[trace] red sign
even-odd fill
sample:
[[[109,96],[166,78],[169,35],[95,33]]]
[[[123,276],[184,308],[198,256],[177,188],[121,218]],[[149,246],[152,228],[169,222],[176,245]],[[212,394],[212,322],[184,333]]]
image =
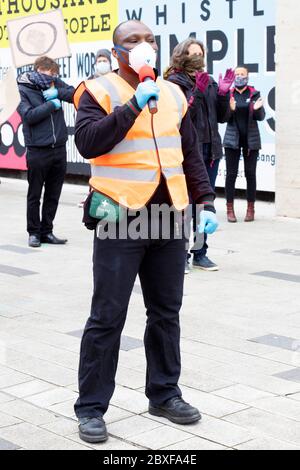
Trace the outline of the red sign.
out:
[[[0,149],[0,168],[16,169],[23,170],[27,169],[26,165],[25,150],[24,140],[22,128],[22,123],[21,118],[17,111],[0,127],[1,138]]]

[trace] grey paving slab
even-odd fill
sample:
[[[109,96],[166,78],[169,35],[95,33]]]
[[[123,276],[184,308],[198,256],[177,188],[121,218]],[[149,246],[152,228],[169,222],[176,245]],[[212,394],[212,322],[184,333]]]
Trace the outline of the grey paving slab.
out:
[[[274,396],[270,393],[247,386],[239,384],[238,384],[214,391],[213,394],[230,400],[235,401],[240,403],[249,404],[256,400],[264,398],[270,398]]]
[[[5,440],[5,439],[0,438],[0,450],[16,450],[20,449],[20,447],[13,443]]]
[[[252,407],[267,411],[275,415],[279,416],[283,416],[299,422],[300,422],[300,403],[287,397],[267,397],[269,398],[264,398],[252,401],[251,403]]]
[[[300,344],[300,340],[293,338],[275,334],[270,334],[268,335],[267,335],[255,338],[249,339],[249,341],[257,343],[264,344],[278,348],[286,349],[291,351],[295,351]]]
[[[197,437],[193,437],[190,439],[188,439],[172,445],[166,447],[161,450],[199,450],[226,450],[229,448],[210,441]]]
[[[296,256],[300,256],[300,250],[292,249],[280,249],[282,250],[277,250],[273,251],[273,253],[286,254]]]
[[[260,272],[252,273],[253,275],[265,277],[275,279],[282,280],[290,282],[294,282],[299,283],[300,281],[300,277],[299,275],[295,275],[282,272],[268,271],[262,271]]]
[[[42,428],[60,436],[67,436],[72,434],[78,432],[78,425],[77,420],[73,419],[69,419],[64,417],[55,417],[53,421],[49,423],[45,424],[41,426]]]
[[[11,401],[15,399],[16,398],[6,393],[4,393],[0,392],[0,404],[5,403]]]
[[[49,413],[47,410],[36,407],[29,403],[25,402],[21,400],[14,400],[14,401],[3,404],[0,405],[0,411],[6,414],[11,417],[17,417],[24,421],[35,425],[39,425],[47,423],[53,420],[54,418],[53,414]]]
[[[0,375],[0,389],[5,389],[10,386],[27,382],[32,380],[32,376],[26,375],[20,372],[14,371],[16,370],[11,370],[10,374],[6,374]]]
[[[116,378],[116,383],[119,385],[125,386],[125,387],[133,389],[138,389],[142,387],[145,383],[145,373],[136,370],[123,367],[119,366],[117,371]]]
[[[228,422],[223,419],[214,418],[203,414],[201,421],[191,425],[185,425],[184,430],[194,436],[197,436],[215,443],[228,447],[232,447],[246,442],[257,437],[254,433],[245,427],[233,424]],[[148,416],[157,421],[163,424],[182,430],[182,426],[171,423],[166,419],[152,416],[147,413],[143,416]]]
[[[126,450],[142,450],[146,448],[136,444],[110,436],[107,442],[96,444],[86,443],[87,446],[92,449],[100,451]],[[82,442],[77,433],[68,436],[67,435],[68,439],[75,441],[77,443],[81,444]]]
[[[11,415],[8,413],[6,413],[6,409],[4,406],[3,411],[3,413],[1,409],[0,412],[0,428],[3,428],[12,426],[16,424],[21,423],[21,420],[19,416],[18,417]],[[3,405],[4,404],[0,405],[3,406]]]
[[[225,420],[233,424],[242,426],[255,434],[262,435],[280,440],[284,439],[286,441],[295,445],[300,445],[300,423],[282,416],[277,419],[275,414],[252,408],[225,417],[224,420]]]
[[[201,412],[211,416],[220,418],[228,414],[234,413],[243,409],[247,409],[249,406],[245,404],[239,403],[214,395],[210,393],[206,393],[199,390],[195,390],[184,386],[181,387],[184,399],[188,402],[197,407]]]
[[[48,406],[47,409],[53,413],[61,415],[70,418],[75,418],[74,406],[75,400],[73,399],[64,402]]]
[[[168,426],[159,426],[161,427],[148,431],[144,432],[140,434],[134,435],[130,437],[130,441],[137,444],[147,448],[155,450],[164,448],[169,445],[175,444],[190,438],[192,436],[188,433]]]
[[[140,285],[136,285],[136,283],[133,288],[133,293],[139,294],[142,295],[142,290]]]
[[[33,249],[22,247],[24,246],[10,245],[0,245],[0,250],[3,250],[15,253],[22,254],[31,254],[39,252],[40,250]]]
[[[38,274],[38,272],[24,269],[12,266],[0,264],[0,274],[4,274],[11,275],[16,277],[20,277],[29,276],[34,274]]]
[[[235,449],[240,450],[299,450],[299,446],[294,445],[280,440],[269,438],[261,437],[256,439],[251,440],[243,444],[236,446]]]
[[[56,388],[38,393],[31,396],[26,396],[26,401],[27,401],[41,408],[47,408],[50,406],[59,404],[70,400],[74,400],[74,403],[77,398],[78,394],[70,390],[63,387],[56,387]]]
[[[129,389],[121,386],[117,386],[115,390],[114,394],[111,400],[111,403],[116,406],[131,412],[139,414],[147,411],[148,407],[148,399],[142,394],[134,390]]]
[[[152,430],[156,429],[158,433],[160,433],[160,429],[163,425],[153,420],[137,415],[138,416],[133,416],[119,421],[109,425],[109,433],[117,437],[127,439],[132,436],[136,436]]]
[[[73,441],[57,435],[41,428],[41,427],[31,425],[26,423],[22,423],[5,429],[0,429],[0,436],[18,445],[23,448],[30,450],[74,450],[78,449],[85,448],[83,444],[77,444]]]
[[[127,351],[138,348],[143,347],[144,343],[140,339],[134,338],[124,335],[122,335],[121,338],[121,342],[120,349],[126,351]]]
[[[83,329],[78,330],[72,331],[67,333],[68,335],[73,336],[79,338],[81,338],[83,333]]]
[[[273,375],[278,378],[294,382],[300,383],[300,368],[292,368],[294,369],[287,370],[287,371],[276,374]]]
[[[3,389],[4,392],[18,398],[21,398],[29,396],[40,393],[47,390],[55,388],[54,387],[54,385],[47,382],[45,382],[38,380],[33,380],[28,382],[27,382]]]

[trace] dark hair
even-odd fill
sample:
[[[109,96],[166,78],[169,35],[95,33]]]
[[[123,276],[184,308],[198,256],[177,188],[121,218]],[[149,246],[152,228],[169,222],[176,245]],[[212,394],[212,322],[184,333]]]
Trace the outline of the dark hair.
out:
[[[188,49],[193,44],[199,45],[203,53],[203,57],[205,54],[205,46],[201,41],[194,38],[189,38],[179,43],[174,49],[170,61],[170,65],[167,69],[164,74],[164,78],[166,79],[176,70],[181,70],[183,63],[189,54]]]
[[[247,71],[248,76],[249,74],[249,70],[247,66],[243,65],[237,65],[239,66],[235,67],[235,70],[239,68],[241,68]]]
[[[42,56],[38,58],[37,58],[35,62],[34,63],[34,69],[36,72],[39,67],[42,70],[50,70],[52,73],[59,74],[59,65],[52,59],[46,56]]]

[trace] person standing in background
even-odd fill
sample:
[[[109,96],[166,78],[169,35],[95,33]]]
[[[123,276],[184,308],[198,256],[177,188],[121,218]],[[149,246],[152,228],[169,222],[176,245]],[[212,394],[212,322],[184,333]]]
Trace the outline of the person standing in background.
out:
[[[96,55],[95,64],[94,66],[95,70],[94,74],[89,77],[88,76],[88,80],[98,78],[112,71],[111,54],[111,52],[107,49],[99,49]],[[83,208],[84,206],[85,200],[83,200],[77,204],[79,208]]]
[[[234,79],[234,70],[227,70],[224,78],[220,75],[218,84],[204,71],[205,63],[205,49],[203,43],[193,38],[189,38],[175,46],[171,59],[171,63],[164,76],[168,80],[180,86],[186,97],[189,103],[189,111],[197,133],[201,153],[202,152],[212,189],[214,190],[216,179],[218,172],[219,162],[223,155],[221,138],[218,129],[218,123],[223,123],[228,115],[229,109],[229,91]],[[201,249],[192,249],[193,257],[193,266],[207,271],[215,271],[219,269],[218,265],[211,261],[207,256],[207,233],[204,236],[204,243]],[[196,213],[194,208],[193,212],[194,226],[194,233],[196,226]],[[186,273],[190,272],[187,258]]]
[[[39,247],[41,243],[60,244],[65,244],[68,240],[57,238],[53,233],[53,222],[56,213],[66,171],[66,143],[68,136],[61,101],[72,103],[74,88],[68,85],[58,78],[59,66],[54,60],[45,56],[37,58],[34,64],[34,71],[21,74],[17,79],[21,100],[17,110],[22,118],[23,124],[23,130],[26,148],[27,176],[29,182],[27,197],[27,230],[29,234],[29,239],[28,243],[30,247]],[[42,209],[40,218],[40,201],[43,188],[44,192]]]
[[[225,185],[227,206],[227,221],[233,223],[237,222],[236,216],[234,210],[234,200],[235,186],[241,153],[243,154],[245,175],[247,184],[247,211],[244,221],[249,222],[254,221],[255,212],[256,186],[256,173],[257,161],[261,147],[261,142],[258,121],[263,121],[265,117],[265,112],[262,99],[259,92],[253,86],[248,86],[249,76],[249,71],[245,66],[235,68],[235,86],[230,92],[230,112],[228,116],[228,121],[223,144],[225,149],[226,161],[226,181]]]
[[[112,71],[111,52],[107,49],[99,49],[96,55],[94,68],[95,68],[94,74],[89,77],[88,78],[88,79],[92,79],[97,78],[106,74]]]

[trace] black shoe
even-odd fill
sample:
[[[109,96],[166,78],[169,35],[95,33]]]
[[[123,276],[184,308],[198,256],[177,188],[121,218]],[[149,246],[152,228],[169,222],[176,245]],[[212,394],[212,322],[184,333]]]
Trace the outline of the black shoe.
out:
[[[39,247],[41,246],[40,237],[37,235],[29,235],[28,245],[31,247]]]
[[[149,405],[149,413],[155,416],[164,417],[168,419],[172,422],[179,424],[190,424],[198,421],[201,419],[201,415],[198,409],[192,406],[187,403],[180,397],[173,397],[161,405],[155,405],[150,402]]]
[[[60,239],[56,237],[53,233],[49,233],[49,234],[41,236],[41,241],[42,243],[55,244],[66,244],[68,240],[66,239]]]
[[[104,442],[108,439],[108,435],[105,423],[102,417],[100,416],[92,418],[87,417],[83,418],[79,418],[79,437],[84,441],[92,443]]]
[[[198,257],[194,257],[193,262],[193,266],[200,269],[208,271],[218,271],[219,269],[218,265],[214,263],[205,255],[205,256]]]

